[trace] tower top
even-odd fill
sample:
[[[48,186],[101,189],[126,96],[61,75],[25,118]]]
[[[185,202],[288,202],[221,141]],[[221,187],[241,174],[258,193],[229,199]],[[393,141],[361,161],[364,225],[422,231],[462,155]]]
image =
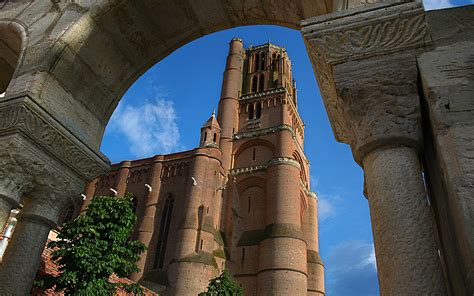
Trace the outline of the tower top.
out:
[[[220,130],[221,129],[219,124],[216,118],[215,113],[216,112],[213,112],[210,118],[206,121],[202,127],[203,128],[212,128],[212,127],[216,128]]]

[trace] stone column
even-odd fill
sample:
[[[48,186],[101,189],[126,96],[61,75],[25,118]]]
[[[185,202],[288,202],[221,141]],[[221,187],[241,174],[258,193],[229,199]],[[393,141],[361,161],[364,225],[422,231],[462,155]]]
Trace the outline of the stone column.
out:
[[[420,105],[420,99],[418,95],[416,53],[431,42],[422,6],[418,2],[393,5],[387,5],[378,9],[359,9],[350,14],[340,14],[315,18],[305,22],[303,32],[333,129],[338,141],[350,144],[355,159],[365,170],[366,195],[369,201],[379,277],[381,295],[446,295],[446,285],[437,251],[436,227],[423,191],[420,163],[417,153],[423,146]]]
[[[3,175],[0,172],[0,178],[3,178],[3,180],[0,180],[0,233],[4,228],[7,222],[10,215],[11,210],[19,207],[19,204],[23,189],[25,184],[20,185],[10,180],[11,176]]]
[[[147,246],[149,246],[153,235],[155,223],[155,216],[157,209],[157,205],[160,192],[162,163],[163,156],[154,156],[150,180],[151,191],[148,194],[145,201],[145,209],[142,217],[140,223],[137,228],[138,235],[137,239]],[[140,259],[136,264],[140,268],[140,272],[134,273],[129,276],[134,281],[138,281],[145,272],[146,267],[148,250],[146,250],[140,255]]]
[[[432,295],[446,295],[444,281],[437,252],[437,247],[434,237],[433,221],[424,191],[419,158],[414,148],[403,146],[394,146],[381,148],[367,154],[363,159],[366,183],[366,191],[369,202],[377,259],[377,265],[381,290],[388,295],[413,295],[430,291]]]
[[[1,291],[2,295],[28,295],[32,286],[48,236],[50,229],[56,226],[61,208],[61,204],[56,202],[46,194],[41,194],[36,198],[27,200],[24,207],[18,216],[18,221],[11,240],[4,256],[0,270]]]

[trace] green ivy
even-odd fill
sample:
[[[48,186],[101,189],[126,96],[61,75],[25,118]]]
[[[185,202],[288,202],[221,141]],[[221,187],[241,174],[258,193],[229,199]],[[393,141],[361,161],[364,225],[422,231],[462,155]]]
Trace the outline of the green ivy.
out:
[[[211,280],[209,284],[206,292],[201,292],[198,296],[243,296],[243,292],[241,287],[237,283],[233,281],[228,271],[224,270],[218,277]]]
[[[52,288],[57,292],[63,292],[67,295],[115,295],[118,287],[123,288],[126,292],[142,295],[143,291],[139,285],[135,284],[113,283],[108,280],[113,273],[121,278],[140,270],[135,264],[138,260],[141,253],[145,250],[145,246],[137,240],[133,241],[129,239],[131,235],[137,218],[133,211],[131,193],[124,197],[99,196],[92,199],[85,214],[68,223],[64,224],[58,235],[58,240],[49,243],[47,247],[53,249],[51,256],[52,261],[59,266],[59,276],[45,275],[34,282],[36,286],[43,290]]]

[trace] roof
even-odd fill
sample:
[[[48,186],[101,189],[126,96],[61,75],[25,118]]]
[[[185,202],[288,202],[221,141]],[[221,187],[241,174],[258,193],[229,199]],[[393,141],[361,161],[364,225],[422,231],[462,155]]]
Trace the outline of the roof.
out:
[[[206,121],[202,127],[204,128],[209,127],[214,127],[220,130],[221,129],[219,124],[215,116],[215,113],[213,112],[210,118]]]

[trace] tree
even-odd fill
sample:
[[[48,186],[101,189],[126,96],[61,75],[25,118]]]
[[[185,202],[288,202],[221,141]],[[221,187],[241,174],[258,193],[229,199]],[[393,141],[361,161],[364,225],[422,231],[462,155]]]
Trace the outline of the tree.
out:
[[[63,292],[67,295],[108,295],[115,294],[118,287],[123,287],[128,293],[143,294],[142,288],[136,284],[113,283],[109,281],[109,277],[114,274],[121,278],[125,277],[130,273],[139,271],[139,268],[135,265],[141,253],[145,250],[145,246],[137,240],[133,241],[129,239],[137,218],[133,211],[131,193],[123,197],[104,196],[94,197],[89,205],[86,213],[63,225],[58,235],[58,240],[49,243],[47,247],[54,250],[51,255],[51,260],[58,265],[59,275],[46,275],[35,281],[35,285],[44,290],[52,288],[58,292]]]
[[[211,280],[208,286],[207,291],[199,294],[199,296],[243,296],[243,292],[241,287],[237,283],[233,281],[228,271],[224,270],[218,277]]]

